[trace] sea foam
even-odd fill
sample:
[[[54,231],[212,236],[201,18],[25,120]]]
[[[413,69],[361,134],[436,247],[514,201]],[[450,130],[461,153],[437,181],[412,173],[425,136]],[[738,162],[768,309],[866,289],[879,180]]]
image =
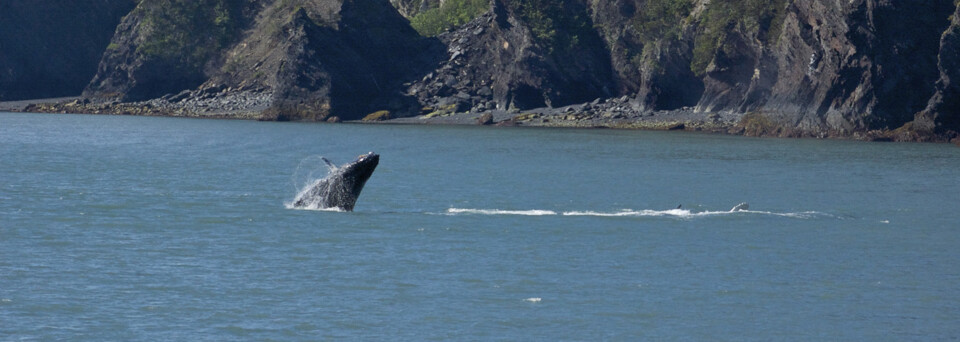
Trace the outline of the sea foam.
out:
[[[536,216],[558,215],[555,211],[547,210],[512,210],[490,209],[472,209],[450,208],[447,211],[448,214],[470,214],[493,215],[513,215]]]
[[[611,211],[559,211],[539,209],[523,210],[453,208],[448,208],[445,214],[450,215],[461,215],[465,214],[476,215],[512,215],[533,216],[608,217],[661,217],[690,218],[721,216],[745,216],[749,215],[786,217],[790,218],[807,219],[830,215],[816,211],[788,212],[781,213],[777,212],[748,210],[726,211],[701,211],[697,212],[686,209],[674,209],[662,210],[644,209],[640,210],[628,209],[623,209]]]

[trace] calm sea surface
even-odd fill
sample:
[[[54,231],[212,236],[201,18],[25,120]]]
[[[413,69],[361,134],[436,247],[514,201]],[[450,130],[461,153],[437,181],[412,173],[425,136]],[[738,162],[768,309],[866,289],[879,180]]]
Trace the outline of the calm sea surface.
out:
[[[0,117],[0,340],[186,341],[207,340],[798,340],[956,340],[960,331],[960,148],[943,144],[893,144],[838,141],[762,139],[698,134],[631,131],[276,123],[135,117],[2,113]],[[299,187],[324,173],[320,155],[343,164],[370,150],[382,156],[353,213],[287,209]],[[749,202],[749,212],[728,212],[739,202]]]

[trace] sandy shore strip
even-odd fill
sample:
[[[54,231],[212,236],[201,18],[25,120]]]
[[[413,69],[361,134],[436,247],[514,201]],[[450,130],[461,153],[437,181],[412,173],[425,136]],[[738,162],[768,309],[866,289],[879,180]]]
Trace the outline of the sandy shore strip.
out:
[[[0,101],[0,111],[13,112],[21,112],[25,110],[27,106],[34,104],[54,104],[62,102],[67,102],[74,101],[80,98],[78,95],[73,97],[48,98],[40,99],[34,99],[10,101]]]

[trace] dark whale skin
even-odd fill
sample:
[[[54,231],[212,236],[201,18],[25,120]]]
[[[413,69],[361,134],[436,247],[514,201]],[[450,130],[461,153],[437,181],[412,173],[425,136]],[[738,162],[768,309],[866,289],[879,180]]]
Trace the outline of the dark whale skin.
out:
[[[329,209],[334,208],[346,211],[353,211],[356,202],[365,184],[379,164],[379,155],[371,152],[360,156],[355,161],[336,168],[326,177],[311,185],[308,190],[300,192],[293,202],[293,207],[303,209]]]

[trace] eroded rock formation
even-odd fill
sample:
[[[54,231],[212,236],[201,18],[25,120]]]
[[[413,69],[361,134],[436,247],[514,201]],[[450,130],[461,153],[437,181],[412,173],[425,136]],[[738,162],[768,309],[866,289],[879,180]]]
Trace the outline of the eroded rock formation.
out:
[[[434,38],[420,37],[404,18],[435,7],[458,13],[442,1],[374,0],[143,0],[120,23],[85,94],[98,111],[130,107],[130,101],[142,101],[152,113],[203,113],[274,120],[352,120],[386,109],[392,118],[421,114],[429,116],[461,112],[513,112],[541,107],[583,106],[563,108],[567,116],[598,116],[628,120],[659,111],[677,111],[725,121],[740,118],[733,132],[756,135],[801,136],[847,136],[899,140],[944,140],[956,137],[960,127],[958,73],[958,7],[954,0],[490,0],[490,10],[455,30]]]

